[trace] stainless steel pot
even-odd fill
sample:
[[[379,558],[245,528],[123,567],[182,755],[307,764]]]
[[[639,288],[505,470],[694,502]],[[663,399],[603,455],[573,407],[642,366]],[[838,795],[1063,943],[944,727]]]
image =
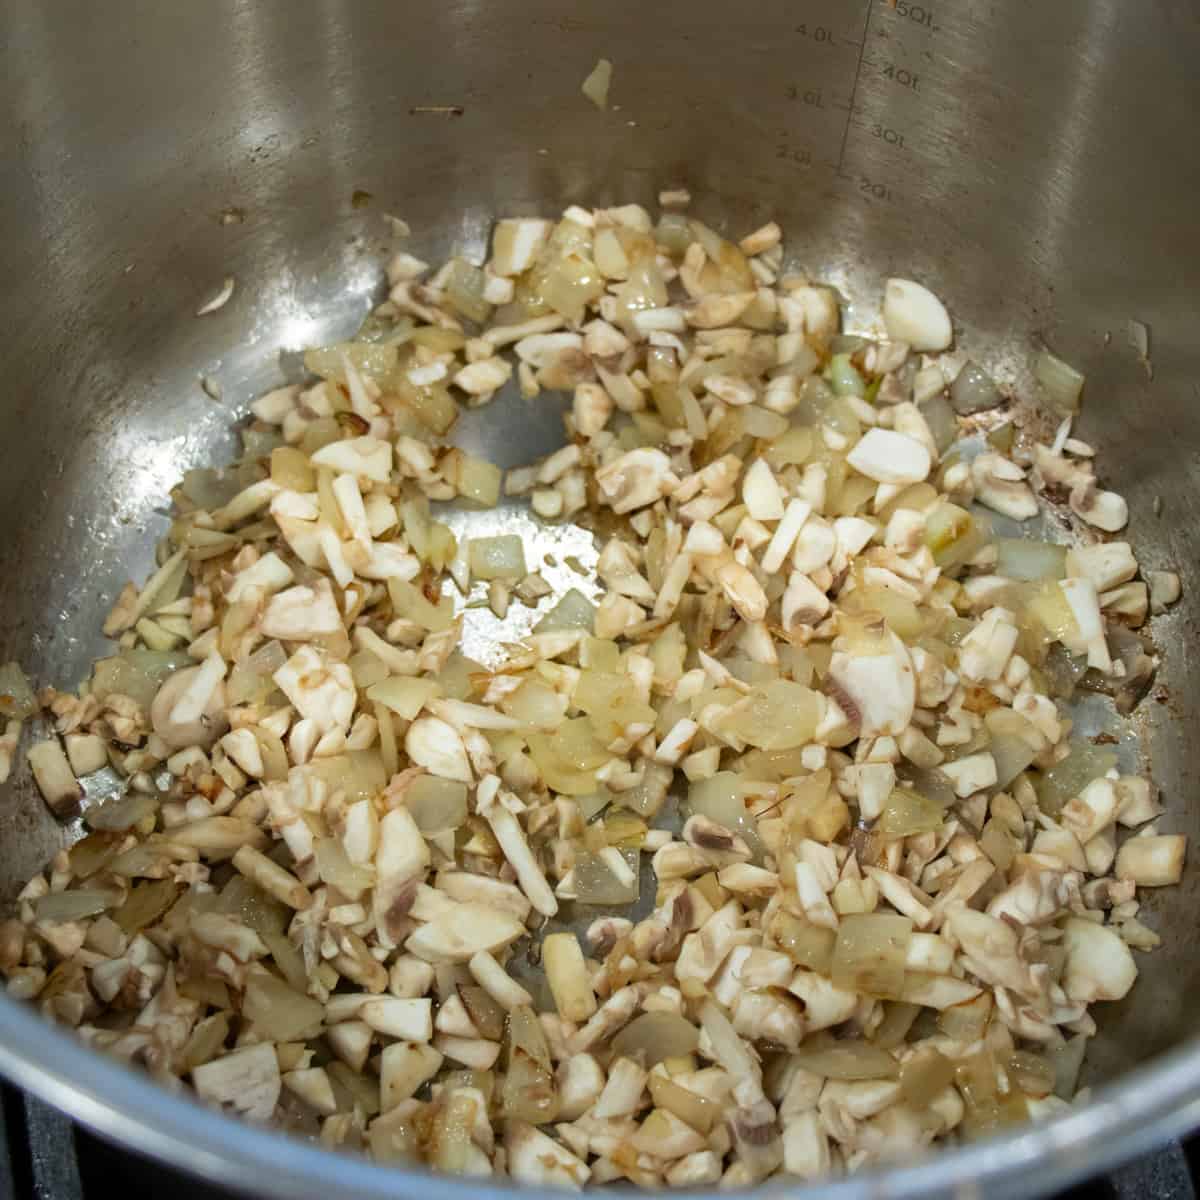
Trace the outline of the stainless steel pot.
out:
[[[1140,737],[1169,805],[1171,828],[1200,834],[1200,809],[1190,802],[1200,662],[1186,643],[1200,609],[1189,569],[1200,547],[1194,413],[1200,376],[1200,243],[1194,211],[1200,188],[1200,15],[1190,0],[1054,0],[760,0],[755,4],[429,0],[223,0],[201,5],[1,1],[0,98],[10,131],[0,147],[4,373],[0,412],[0,660],[18,656],[40,681],[76,681],[101,649],[99,622],[121,581],[146,570],[167,492],[183,470],[227,453],[233,420],[251,395],[280,377],[280,355],[352,328],[375,289],[385,210],[405,215],[425,256],[481,248],[491,214],[555,210],[570,201],[652,200],[661,185],[689,185],[702,215],[741,231],[772,215],[784,222],[795,258],[874,310],[883,275],[897,271],[928,282],[950,300],[969,353],[1019,385],[1034,341],[1043,340],[1089,375],[1082,435],[1104,448],[1107,477],[1130,501],[1140,558],[1184,571],[1185,601],[1156,627],[1168,658]],[[1090,1063],[1097,1098],[1061,1120],[909,1166],[829,1186],[827,1197],[1032,1196],[1200,1121],[1195,874],[1147,903],[1165,939],[1127,1003],[1111,1006]],[[215,1116],[84,1050],[14,1003],[0,1001],[0,1070],[104,1133],[213,1178],[275,1195],[463,1197],[467,1185],[369,1166]],[[22,774],[4,791],[0,821],[0,894],[9,895],[65,838]],[[469,435],[507,465],[547,451],[559,436],[556,410],[510,403],[490,408]],[[612,112],[599,114],[579,96],[580,81],[601,54],[616,62]],[[234,299],[215,316],[193,319],[194,308],[230,273],[239,280]],[[1126,338],[1131,317],[1151,327],[1153,382]],[[223,385],[219,404],[198,387],[202,373]]]

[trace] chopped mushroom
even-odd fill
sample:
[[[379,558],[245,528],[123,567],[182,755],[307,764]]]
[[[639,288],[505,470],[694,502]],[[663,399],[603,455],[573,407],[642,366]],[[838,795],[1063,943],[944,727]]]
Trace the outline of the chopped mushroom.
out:
[[[225,1106],[251,1119],[265,1121],[272,1116],[279,1098],[282,1082],[275,1050],[269,1042],[237,1050],[227,1055],[196,1067],[192,1073],[192,1080],[198,1094],[203,1098]]]
[[[938,297],[921,285],[909,280],[893,278],[886,281],[883,305],[883,320],[890,338],[907,343],[914,351],[941,351],[949,347],[953,335],[948,313]]]
[[[922,284],[889,278],[881,299],[886,339],[844,337],[838,292],[784,268],[783,230],[772,221],[731,241],[683,211],[691,197],[672,190],[659,220],[638,204],[498,221],[483,264],[458,257],[435,269],[404,251],[385,266],[390,292],[355,338],[305,354],[313,379],[260,397],[236,472],[189,475],[148,581],[123,588],[103,628],[119,645],[75,692],[34,691],[14,664],[0,665],[0,781],[11,769],[23,722],[43,716],[50,729],[28,757],[46,800],[73,816],[91,774],[121,789],[87,810],[84,836],[27,883],[0,933],[6,988],[103,1048],[252,1118],[319,1118],[321,1141],[440,1170],[537,1186],[739,1187],[885,1162],[1017,1113],[1049,1116],[1073,1092],[1095,1002],[1124,998],[1158,936],[1140,920],[1144,891],[1181,880],[1187,840],[1153,825],[1164,809],[1148,779],[1118,776],[1062,709],[1074,687],[1104,686],[1128,712],[1159,666],[1139,626],[1180,598],[1177,574],[1143,570],[1131,543],[1100,538],[1126,526],[1127,502],[1099,486],[1094,452],[1064,422],[1048,445],[993,419],[1002,395],[980,368],[944,355],[955,334],[945,305]],[[563,445],[507,472],[447,443],[459,413],[488,402],[516,376],[522,401],[567,392]],[[1045,492],[1079,516],[1069,548],[995,536],[987,513],[1032,521]],[[507,504],[554,524],[552,553]],[[991,428],[981,453],[957,438]],[[1059,363],[1072,403],[1082,377]]]
[[[74,816],[84,795],[83,789],[77,780],[61,744],[56,738],[31,745],[27,755],[30,766],[39,789],[47,805],[55,816],[62,817]]]

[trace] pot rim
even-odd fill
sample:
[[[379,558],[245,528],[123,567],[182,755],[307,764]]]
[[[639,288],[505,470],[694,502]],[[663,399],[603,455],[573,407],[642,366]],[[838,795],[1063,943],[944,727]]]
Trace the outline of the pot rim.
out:
[[[0,996],[0,1073],[105,1138],[209,1181],[273,1196],[380,1200],[421,1193],[423,1200],[457,1200],[510,1193],[510,1186],[373,1164],[364,1158],[322,1149],[268,1128],[220,1114],[183,1095],[173,1094],[147,1076],[83,1045],[20,1003]],[[1194,1039],[1098,1091],[1087,1104],[1052,1119],[888,1169],[878,1169],[820,1183],[822,1200],[938,1200],[977,1195],[1029,1197],[1067,1186],[1083,1176],[1099,1173],[1200,1123],[1200,1040]],[[790,1195],[804,1187],[796,1181],[777,1181],[758,1189],[762,1196]],[[692,1196],[725,1194],[715,1190],[678,1193]]]

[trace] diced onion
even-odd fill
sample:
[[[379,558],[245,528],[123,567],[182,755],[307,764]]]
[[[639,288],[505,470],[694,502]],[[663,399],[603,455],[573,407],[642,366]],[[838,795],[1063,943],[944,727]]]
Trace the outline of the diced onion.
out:
[[[302,995],[307,991],[308,977],[302,953],[284,934],[268,931],[260,934],[271,953],[272,957],[290,986]]]
[[[795,1057],[801,1067],[826,1078],[841,1080],[892,1079],[899,1077],[899,1064],[888,1052],[868,1042],[853,1037],[838,1041],[818,1034],[801,1045]]]
[[[1054,1089],[1056,1078],[1055,1067],[1050,1061],[1038,1054],[1027,1050],[1015,1050],[1009,1057],[1005,1067],[1011,1082],[1025,1095],[1040,1098],[1049,1095]]]
[[[423,775],[412,781],[404,791],[404,801],[418,828],[424,834],[436,833],[457,829],[465,823],[467,816],[467,788],[463,783],[430,775]]]
[[[925,796],[905,788],[896,788],[891,792],[873,828],[877,832],[889,837],[904,837],[939,829],[944,821],[943,806]]]
[[[593,794],[596,789],[596,769],[609,759],[608,753],[596,738],[591,721],[587,717],[562,722],[552,734],[529,734],[528,739],[530,754],[546,782],[553,790],[572,796]]]
[[[959,429],[954,408],[944,392],[939,392],[919,405],[919,409],[931,431],[939,454],[943,453],[958,439]]]
[[[1028,742],[1017,736],[1004,734],[993,736],[989,749],[995,761],[997,777],[995,786],[1000,789],[1004,789],[1031,764],[1035,756],[1035,751],[1029,746]]]
[[[180,893],[180,886],[169,878],[135,885],[129,892],[124,902],[113,914],[113,918],[125,933],[131,936],[155,921],[174,903]]]
[[[824,975],[830,974],[837,935],[834,930],[811,924],[791,914],[780,911],[772,924],[772,934],[779,946],[801,966]]]
[[[902,774],[915,792],[944,809],[955,803],[957,799],[955,791],[948,777],[941,771],[936,768],[915,768],[905,765]]]
[[[286,652],[279,641],[270,641],[250,655],[245,661],[236,665],[231,672],[227,684],[227,700],[229,704],[236,704],[264,701],[276,688],[272,677],[288,658]]]
[[[850,395],[860,397],[865,396],[866,388],[864,380],[851,361],[850,355],[846,353],[837,353],[831,358],[828,370],[828,378],[834,393],[840,396]]]
[[[907,950],[912,930],[912,920],[903,916],[878,913],[844,915],[840,922],[831,965],[831,977],[836,986],[870,995],[891,998],[899,996],[903,988]]]
[[[222,890],[215,910],[237,918],[261,935],[271,932],[280,933],[285,929],[290,918],[290,911],[282,903],[266,893],[245,876],[236,873]]]
[[[475,322],[484,322],[491,313],[491,306],[483,297],[485,278],[484,272],[461,258],[451,259],[449,274],[445,284],[446,296],[452,306],[462,315]]]
[[[509,1015],[507,1046],[507,1067],[500,1093],[500,1109],[506,1117],[524,1120],[536,1125],[552,1121],[558,1116],[559,1100],[550,1053],[545,1034],[533,1010],[524,1006],[512,1009]]]
[[[399,353],[397,346],[389,344],[354,342],[345,342],[322,348],[311,349],[305,352],[304,359],[306,369],[324,379],[343,385],[348,385],[345,364],[347,360],[360,375],[382,386],[390,380],[397,368]]]
[[[1111,749],[1085,741],[1072,740],[1069,745],[1069,755],[1053,767],[1037,774],[1035,784],[1041,809],[1052,817],[1056,817],[1066,802],[1077,796],[1089,782],[1102,776],[1117,763],[1117,756]]]
[[[956,412],[965,415],[996,407],[1001,401],[1001,396],[991,376],[974,362],[968,361],[959,372],[950,388],[950,402]]]
[[[257,970],[247,975],[242,1008],[243,1014],[264,1037],[280,1041],[290,1041],[311,1036],[319,1030],[324,1014],[323,1005],[301,993],[265,970]]]
[[[777,680],[755,689],[745,701],[739,703],[722,721],[722,728],[750,745],[766,749],[787,749],[800,746],[811,740],[821,715],[819,696],[811,689],[787,680]]]
[[[572,588],[565,592],[558,602],[534,625],[533,632],[538,634],[574,630],[581,630],[588,633],[593,632],[595,615],[595,606],[580,590]]]
[[[100,697],[115,694],[129,696],[144,710],[148,710],[162,683],[177,670],[195,664],[189,655],[179,651],[155,651],[135,648],[127,650],[114,657],[99,660],[95,665],[92,683],[93,692]]]
[[[656,1108],[668,1111],[672,1113],[698,1132],[707,1134],[721,1117],[722,1107],[715,1102],[683,1087],[664,1075],[653,1073],[648,1078],[648,1087]]]
[[[483,580],[521,578],[527,573],[522,539],[514,534],[492,537],[471,539],[468,543],[468,559],[472,575]]]
[[[610,867],[600,855],[585,853],[579,855],[574,866],[574,891],[579,903],[587,905],[624,905],[637,902],[639,892],[638,884],[639,858],[637,850],[619,851],[633,877],[632,883],[628,884],[617,878]]]
[[[341,790],[348,804],[363,799],[373,799],[387,785],[387,778],[378,749],[349,751],[344,755],[314,760],[307,769],[327,783],[331,790]]]
[[[918,1108],[927,1108],[937,1096],[953,1083],[955,1075],[954,1063],[934,1048],[923,1048],[908,1058],[901,1067],[899,1076],[902,1094],[906,1101]]]
[[[34,901],[33,908],[36,920],[53,923],[78,921],[98,915],[114,907],[122,901],[122,893],[119,888],[77,889],[47,894]]]
[[[1067,547],[1023,538],[997,538],[995,542],[997,553],[996,573],[1015,580],[1038,582],[1045,580],[1057,580],[1065,577]]]
[[[1067,415],[1079,412],[1081,394],[1085,378],[1080,372],[1043,348],[1035,358],[1033,372],[1047,401],[1056,412]]]
[[[157,812],[160,803],[159,796],[132,791],[117,799],[111,800],[96,808],[91,809],[86,813],[85,820],[92,829],[112,832],[130,829],[145,818]]]
[[[612,64],[608,59],[600,58],[582,84],[581,89],[584,95],[601,110],[607,109],[608,103],[608,95],[612,74]]]
[[[690,812],[703,816],[747,839],[753,838],[757,844],[757,833],[753,817],[745,802],[746,798],[743,779],[733,772],[726,771],[717,773],[708,779],[695,781],[689,787],[687,803]]]
[[[687,1056],[695,1051],[699,1040],[699,1032],[695,1025],[678,1014],[663,1012],[649,1012],[638,1016],[612,1038],[612,1049],[615,1055],[627,1057],[643,1056],[643,1066],[650,1068],[665,1059]]]

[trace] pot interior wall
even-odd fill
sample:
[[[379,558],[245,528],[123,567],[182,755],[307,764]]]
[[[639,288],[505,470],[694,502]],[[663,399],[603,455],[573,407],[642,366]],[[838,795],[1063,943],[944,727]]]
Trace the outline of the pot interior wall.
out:
[[[4,391],[0,406],[0,661],[17,657],[39,682],[75,683],[105,648],[98,626],[125,578],[143,576],[166,521],[166,493],[185,469],[229,456],[234,422],[252,396],[295,369],[295,351],[351,330],[378,292],[381,259],[394,244],[383,212],[407,218],[421,257],[482,250],[492,214],[554,212],[568,203],[652,202],[661,186],[689,186],[699,214],[739,234],[774,216],[785,226],[791,261],[846,291],[863,326],[873,320],[883,277],[896,272],[930,283],[952,306],[964,351],[1021,389],[1033,347],[1043,340],[1089,375],[1080,435],[1101,448],[1103,476],[1131,501],[1131,537],[1145,566],[1181,570],[1185,599],[1154,628],[1167,660],[1138,731],[1170,809],[1165,828],[1200,833],[1190,790],[1199,663],[1185,646],[1199,610],[1190,572],[1197,550],[1194,410],[1197,399],[1197,139],[1196,18],[1182,4],[1068,0],[1049,5],[762,0],[756,5],[441,1],[303,4],[249,0],[186,7],[143,0],[112,7],[5,0],[0,96],[12,131],[1,150],[0,265],[3,269]],[[1147,917],[1166,937],[1128,1002],[1109,1008],[1092,1064],[1103,1079],[1190,1035],[1197,1019],[1196,877],[1150,898]],[[0,894],[10,896],[63,839],[22,770],[0,794]],[[473,420],[468,436],[506,466],[548,451],[560,438],[557,404],[505,398]],[[578,86],[601,54],[616,64],[610,112],[595,111]],[[1151,327],[1153,382],[1126,337],[1131,317]],[[192,315],[228,274],[238,281],[233,300],[212,317]],[[200,389],[202,374],[221,384],[220,402]]]

